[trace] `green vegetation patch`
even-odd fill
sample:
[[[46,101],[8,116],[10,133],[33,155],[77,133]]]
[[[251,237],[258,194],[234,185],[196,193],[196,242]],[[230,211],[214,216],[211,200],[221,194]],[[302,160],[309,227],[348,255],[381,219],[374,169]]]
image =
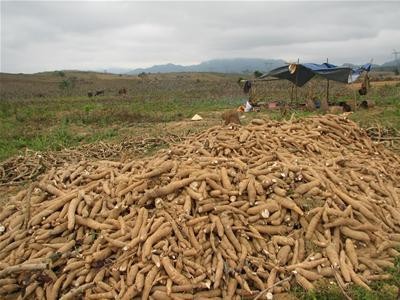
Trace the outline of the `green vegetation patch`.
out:
[[[3,160],[27,148],[37,151],[52,150],[57,150],[77,145],[81,143],[91,143],[97,141],[121,138],[117,129],[132,126],[136,124],[146,124],[165,123],[187,119],[198,113],[210,112],[237,106],[242,102],[239,98],[206,99],[190,100],[190,98],[179,99],[179,98],[147,100],[123,99],[115,97],[110,97],[99,99],[88,99],[84,97],[61,97],[50,99],[18,100],[0,101],[0,160]]]
[[[400,256],[395,259],[394,267],[386,270],[392,277],[391,279],[378,281],[374,281],[369,284],[371,291],[365,289],[365,288],[352,284],[346,290],[347,295],[353,300],[398,300],[400,296]],[[292,292],[297,299],[308,300],[346,300],[345,296],[337,284],[331,284],[329,281],[325,280],[318,284],[316,290],[311,292],[308,292],[297,286]]]

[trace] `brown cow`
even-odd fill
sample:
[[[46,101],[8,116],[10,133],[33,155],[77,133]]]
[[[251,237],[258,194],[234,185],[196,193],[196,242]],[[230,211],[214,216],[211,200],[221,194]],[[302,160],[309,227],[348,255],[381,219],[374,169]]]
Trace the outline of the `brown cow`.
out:
[[[360,89],[359,88],[358,93],[362,96],[366,95],[367,94],[367,90],[366,86],[362,85]]]
[[[119,95],[126,95],[127,93],[127,92],[126,88],[121,88],[118,92]]]
[[[105,91],[106,90],[97,90],[94,95],[94,96],[103,95],[104,95]]]

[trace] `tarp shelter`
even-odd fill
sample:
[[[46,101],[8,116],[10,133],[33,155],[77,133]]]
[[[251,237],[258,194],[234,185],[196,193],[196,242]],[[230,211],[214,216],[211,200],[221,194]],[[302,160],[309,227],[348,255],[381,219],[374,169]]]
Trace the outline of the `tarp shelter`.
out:
[[[360,76],[363,71],[370,71],[371,67],[370,63],[364,65],[359,68],[354,69],[349,67],[339,67],[332,64],[326,63],[321,64],[309,63],[302,64],[292,64],[284,66],[277,68],[262,76],[257,79],[263,79],[267,77],[272,77],[280,79],[285,79],[290,81],[296,85],[296,86],[301,87],[304,85],[316,75],[318,75],[328,80],[336,81],[344,83],[352,83]]]

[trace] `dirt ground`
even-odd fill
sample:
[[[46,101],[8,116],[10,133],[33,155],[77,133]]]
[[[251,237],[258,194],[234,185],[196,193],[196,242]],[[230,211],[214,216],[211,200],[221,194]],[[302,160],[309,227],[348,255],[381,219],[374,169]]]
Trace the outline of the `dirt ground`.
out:
[[[391,80],[375,81],[371,81],[371,86],[372,88],[377,87],[381,87],[386,85],[389,86],[393,86],[399,84],[400,84],[400,79],[395,79],[397,80]],[[361,86],[361,83],[357,82],[359,83],[350,84],[349,87],[354,90],[358,90]]]

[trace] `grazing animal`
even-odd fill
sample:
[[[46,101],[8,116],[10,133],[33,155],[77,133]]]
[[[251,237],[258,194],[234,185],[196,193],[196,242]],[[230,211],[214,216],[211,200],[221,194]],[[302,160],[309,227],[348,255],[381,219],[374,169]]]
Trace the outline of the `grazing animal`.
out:
[[[235,110],[230,110],[225,112],[222,114],[222,118],[225,122],[225,125],[227,125],[231,123],[237,124],[241,124],[239,117],[239,113],[238,111],[234,109]]]
[[[126,95],[127,93],[127,92],[126,88],[121,88],[118,92],[119,95]]]
[[[359,106],[360,106],[360,108],[366,109],[374,107],[375,105],[374,101],[370,100],[365,100],[361,102]]]
[[[87,94],[89,98],[93,97],[93,93],[92,92],[88,92],[88,94]]]
[[[347,103],[343,101],[339,103],[339,106],[343,107],[343,111],[346,112],[350,112],[352,110],[351,106]]]
[[[358,91],[358,93],[362,96],[366,95],[367,93],[367,88],[365,86],[361,86],[361,87]]]
[[[105,91],[106,90],[98,90],[96,91],[94,96],[103,95],[104,95]]]

